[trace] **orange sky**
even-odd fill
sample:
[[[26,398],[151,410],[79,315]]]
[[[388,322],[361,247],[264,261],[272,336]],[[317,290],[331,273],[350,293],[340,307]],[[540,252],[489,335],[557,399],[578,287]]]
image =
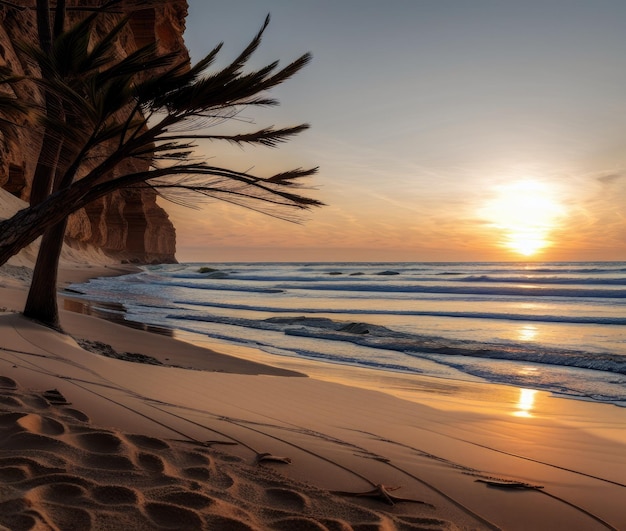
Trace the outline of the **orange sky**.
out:
[[[263,174],[298,167],[320,166],[320,174],[310,179],[311,195],[329,205],[309,212],[303,225],[296,225],[218,202],[204,205],[200,212],[164,204],[177,226],[179,261],[341,261],[626,260],[626,53],[626,4],[606,3],[599,7],[586,2],[546,0],[520,3],[468,2],[355,1],[304,3],[281,0],[240,0],[236,2],[191,0],[186,39],[195,60],[224,40],[223,63],[233,58],[259,27],[267,12],[273,17],[254,67],[280,58],[282,65],[307,51],[313,51],[314,63],[274,93],[282,107],[247,115],[260,126],[310,122],[312,129],[279,149],[233,148],[217,144],[199,145],[198,154],[212,157],[212,163]]]

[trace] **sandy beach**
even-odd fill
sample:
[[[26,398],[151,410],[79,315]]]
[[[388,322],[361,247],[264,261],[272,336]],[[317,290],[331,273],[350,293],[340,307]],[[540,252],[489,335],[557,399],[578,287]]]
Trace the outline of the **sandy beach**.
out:
[[[63,336],[18,315],[26,294],[23,280],[5,273],[0,284],[0,390],[0,529],[275,529],[279,530],[498,529],[513,530],[626,529],[626,415],[622,407],[565,399],[518,388],[412,376],[271,357],[254,350],[207,344],[208,348],[69,311],[62,311]],[[129,270],[110,264],[106,267],[64,266],[60,286],[102,275],[119,274]]]

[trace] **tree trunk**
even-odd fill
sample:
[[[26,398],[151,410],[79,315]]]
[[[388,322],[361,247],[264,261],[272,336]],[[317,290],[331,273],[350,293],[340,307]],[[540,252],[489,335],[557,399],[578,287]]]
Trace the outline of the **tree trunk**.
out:
[[[57,287],[58,265],[63,246],[67,223],[67,215],[63,220],[52,226],[44,232],[37,257],[26,303],[23,313],[26,316],[54,329],[61,330],[57,299]],[[57,171],[52,188],[53,193],[61,189],[67,189],[71,184],[71,179],[67,182],[63,182],[64,173],[63,172],[64,164],[72,152],[64,142],[60,150],[60,160],[57,164]]]
[[[51,127],[47,126],[44,132],[44,136],[33,178],[30,199],[30,205],[36,205],[40,203],[50,195],[54,176],[56,171],[62,142],[58,134],[53,131]],[[39,44],[42,50],[47,54],[51,53],[52,47],[52,38],[49,0],[37,0],[37,25]],[[48,90],[44,90],[44,95],[46,114],[49,119],[58,120],[62,117],[61,104],[60,98],[51,94]],[[42,77],[50,76],[51,74],[44,64],[40,64]]]
[[[55,38],[59,36],[64,30],[66,14],[66,0],[57,0],[55,16],[54,21],[54,28],[53,33]]]
[[[43,235],[25,307],[23,313],[27,317],[36,320],[49,327],[61,330],[57,299],[57,286],[58,268],[67,222],[67,218],[47,230]]]
[[[34,206],[45,200],[50,194],[52,190],[53,181],[60,154],[62,142],[58,134],[46,126],[42,145],[33,177],[30,199],[30,204]],[[45,97],[46,107],[46,112],[49,117],[55,116],[56,118],[60,118],[60,102],[58,98],[52,96],[46,91]]]
[[[57,292],[58,265],[63,245],[67,222],[67,216],[63,220],[53,225],[44,232],[40,246],[26,303],[23,314],[55,329],[61,330],[58,307]],[[47,126],[33,181],[30,205],[36,205],[44,201],[54,190],[53,179],[58,182],[60,173],[59,160],[63,153],[63,142],[57,133],[51,127]],[[63,32],[65,19],[65,0],[58,0],[54,23],[54,28],[51,35],[50,6],[48,0],[37,0],[37,17],[40,46],[47,54],[52,52],[52,37],[56,38]],[[65,114],[59,97],[55,96],[46,90],[44,95],[48,119],[60,120]],[[42,64],[42,75],[48,74]]]

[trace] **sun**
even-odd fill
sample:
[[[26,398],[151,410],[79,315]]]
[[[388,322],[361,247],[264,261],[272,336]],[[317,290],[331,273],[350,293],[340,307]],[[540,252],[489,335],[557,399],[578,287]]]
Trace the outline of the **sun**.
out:
[[[531,256],[551,245],[550,235],[557,226],[564,212],[562,205],[555,198],[555,191],[548,185],[539,181],[525,180],[498,187],[494,194],[481,211],[481,216],[488,221],[491,226],[499,231],[501,235],[500,245],[518,254],[525,256]]]

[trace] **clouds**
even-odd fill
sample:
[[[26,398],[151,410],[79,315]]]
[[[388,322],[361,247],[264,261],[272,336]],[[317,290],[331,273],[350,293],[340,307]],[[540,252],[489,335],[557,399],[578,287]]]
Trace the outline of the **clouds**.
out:
[[[613,185],[617,185],[619,181],[624,181],[626,178],[626,173],[610,173],[596,177],[597,181],[606,186],[609,187]]]
[[[246,45],[268,11],[273,18],[259,53],[259,65],[279,58],[283,63],[310,49],[314,63],[276,92],[282,107],[246,114],[260,125],[311,122],[312,129],[276,150],[230,150],[212,143],[206,152],[236,169],[266,173],[299,166],[321,166],[320,174],[312,179],[313,195],[330,206],[311,212],[305,225],[293,225],[225,205],[211,204],[202,221],[178,215],[179,259],[186,259],[185,248],[219,247],[242,256],[269,253],[291,258],[316,256],[321,260],[379,257],[404,260],[483,260],[516,258],[498,247],[500,237],[478,212],[501,185],[532,178],[549,185],[566,212],[549,237],[554,244],[541,255],[541,259],[626,259],[624,200],[626,193],[626,97],[626,3],[604,3],[601,9],[589,2],[550,0],[516,2],[466,1],[434,2],[395,0],[386,3],[356,0],[305,2],[274,0],[190,1],[187,41],[195,57],[224,39],[227,59]]]

